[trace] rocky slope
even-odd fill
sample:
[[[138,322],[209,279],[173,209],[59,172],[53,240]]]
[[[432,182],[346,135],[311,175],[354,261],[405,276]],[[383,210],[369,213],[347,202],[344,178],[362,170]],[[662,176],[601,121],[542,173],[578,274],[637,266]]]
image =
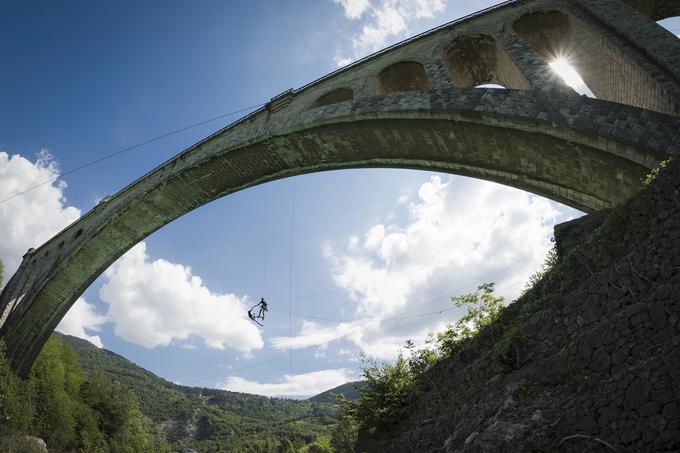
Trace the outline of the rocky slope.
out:
[[[478,336],[466,342],[459,353],[435,366],[430,375],[433,385],[418,397],[405,420],[376,432],[361,432],[356,451],[407,452],[449,452],[507,451],[518,452],[567,451],[671,452],[680,450],[680,161],[674,161],[645,189],[621,207],[556,227],[559,261],[538,285],[506,309],[500,320],[483,330]]]

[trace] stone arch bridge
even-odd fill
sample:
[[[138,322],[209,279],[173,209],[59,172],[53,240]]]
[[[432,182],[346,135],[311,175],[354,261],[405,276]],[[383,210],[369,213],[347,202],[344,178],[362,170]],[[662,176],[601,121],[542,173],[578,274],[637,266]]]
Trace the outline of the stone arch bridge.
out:
[[[39,350],[73,303],[104,270],[131,247],[172,220],[215,199],[269,181],[310,172],[359,167],[391,167],[433,170],[490,180],[539,194],[588,212],[618,204],[639,190],[642,178],[665,157],[680,154],[680,40],[654,22],[680,13],[680,2],[674,0],[512,0],[442,26],[388,48],[296,90],[290,90],[272,98],[267,105],[182,152],[117,193],[36,249],[29,252],[0,295],[0,336],[5,340],[11,365],[21,375],[26,376]],[[550,59],[565,58],[576,68],[598,99],[580,96],[564,84],[549,67]],[[507,89],[474,88],[487,83],[500,84]]]

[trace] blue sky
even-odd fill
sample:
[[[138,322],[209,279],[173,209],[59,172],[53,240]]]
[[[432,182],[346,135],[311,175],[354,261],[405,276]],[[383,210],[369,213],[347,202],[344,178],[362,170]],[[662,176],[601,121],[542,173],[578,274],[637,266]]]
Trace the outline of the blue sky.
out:
[[[89,338],[172,381],[266,394],[302,397],[355,378],[360,368],[359,352],[389,360],[407,338],[418,339],[456,318],[456,311],[427,314],[451,308],[446,296],[472,291],[483,281],[498,281],[499,292],[511,298],[519,293],[527,276],[538,268],[549,245],[552,225],[581,214],[538,197],[485,182],[423,172],[391,170],[356,170],[315,174],[276,182],[228,196],[187,215],[148,238],[91,285],[59,329]],[[204,119],[264,102],[288,88],[299,87],[347,62],[426,29],[491,5],[494,1],[394,0],[331,0],[159,2],[3,1],[0,24],[0,191],[3,196],[93,159]],[[12,270],[27,247],[36,246],[93,205],[203,137],[231,122],[235,117],[212,122],[137,149],[87,169],[0,206],[0,232],[10,240],[0,248],[0,256]],[[263,329],[248,324],[244,309],[264,296],[272,303]],[[289,290],[294,314],[289,326]],[[287,353],[293,345],[292,375]],[[289,264],[292,244],[292,280]]]

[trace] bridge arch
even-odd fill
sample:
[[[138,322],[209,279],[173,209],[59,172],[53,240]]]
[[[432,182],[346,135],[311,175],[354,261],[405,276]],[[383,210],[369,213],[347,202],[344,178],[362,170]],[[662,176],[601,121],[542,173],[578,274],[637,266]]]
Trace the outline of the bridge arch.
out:
[[[142,239],[179,216],[220,197],[272,180],[306,173],[346,168],[387,167],[433,170],[490,180],[537,193],[586,211],[596,210],[621,202],[634,193],[644,175],[666,154],[676,132],[656,127],[649,116],[643,126],[662,138],[655,148],[626,138],[625,129],[613,128],[605,141],[595,129],[573,128],[568,117],[544,120],[540,98],[530,91],[453,89],[395,93],[388,95],[338,103],[313,109],[283,122],[264,116],[253,117],[200,143],[145,176],[93,210],[33,253],[21,266],[2,293],[3,322],[2,333],[17,369],[25,374],[46,339],[82,292],[114,261]],[[603,101],[575,98],[588,111]],[[575,99],[570,96],[560,101],[567,106]],[[523,106],[510,114],[508,105]]]
[[[382,94],[401,92],[426,90],[430,88],[430,81],[423,64],[415,61],[402,61],[390,65],[381,71],[377,76]]]
[[[315,102],[315,106],[324,106],[333,104],[345,101],[349,101],[354,98],[354,94],[352,89],[348,88],[337,88],[319,97]]]
[[[477,34],[475,35],[467,35],[457,38],[448,45],[444,52],[444,58],[455,84],[460,87],[473,87],[486,84],[496,84],[511,89],[529,89],[530,85],[517,66],[503,49],[499,45],[495,38],[489,35]]]
[[[541,9],[525,14],[513,23],[513,30],[519,35],[548,62],[557,59],[564,59],[575,68],[586,84],[598,98],[661,112],[673,112],[675,106],[657,82],[614,44],[609,37],[595,28],[587,26],[585,22],[573,14],[557,9]]]
[[[0,336],[6,341],[8,358],[16,371],[25,376],[40,348],[77,298],[115,260],[142,239],[178,217],[213,200],[265,182],[306,173],[347,168],[388,167],[432,170],[486,179],[543,195],[587,212],[618,204],[636,192],[643,176],[663,158],[680,155],[680,116],[680,69],[678,40],[658,31],[659,27],[618,0],[589,1],[525,0],[510,2],[435,29],[366,58],[296,90],[287,90],[247,117],[203,140],[105,200],[76,222],[27,255],[0,295]],[[574,49],[577,67],[597,96],[618,102],[580,97],[559,82],[540,55],[549,56],[547,49],[567,45],[585,36],[587,45]],[[512,90],[454,87],[454,78],[463,86],[491,77]],[[609,13],[620,6],[630,10],[633,19]],[[453,68],[445,53],[453,49]],[[456,58],[467,50],[472,60]],[[550,21],[540,21],[550,12]],[[456,41],[467,35],[471,41]]]

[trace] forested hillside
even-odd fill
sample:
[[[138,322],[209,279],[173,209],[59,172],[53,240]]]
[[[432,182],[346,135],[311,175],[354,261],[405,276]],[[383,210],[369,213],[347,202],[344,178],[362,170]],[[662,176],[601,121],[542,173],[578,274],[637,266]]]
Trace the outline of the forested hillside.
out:
[[[141,411],[152,420],[157,432],[175,448],[192,448],[200,452],[228,452],[235,451],[274,452],[290,443],[291,451],[298,451],[318,440],[321,445],[327,444],[338,419],[338,410],[333,400],[326,396],[320,402],[279,399],[212,389],[180,386],[163,379],[110,351],[98,348],[84,340],[56,333],[56,335],[74,349],[84,369],[92,374],[97,369],[110,379],[137,395]]]
[[[346,400],[354,401],[360,397],[360,390],[366,386],[366,382],[362,381],[358,381],[354,382],[350,382],[323,392],[310,398],[309,401],[317,402],[336,403],[338,396],[342,395]]]
[[[4,356],[4,345],[0,344],[0,452],[46,452],[43,442],[47,444],[50,452],[137,453],[148,452],[170,452],[170,446],[154,435],[151,421],[140,412],[135,394],[98,371],[89,375],[83,371],[72,348],[53,337],[49,340],[36,360],[29,379],[24,381],[20,380],[12,373]]]

